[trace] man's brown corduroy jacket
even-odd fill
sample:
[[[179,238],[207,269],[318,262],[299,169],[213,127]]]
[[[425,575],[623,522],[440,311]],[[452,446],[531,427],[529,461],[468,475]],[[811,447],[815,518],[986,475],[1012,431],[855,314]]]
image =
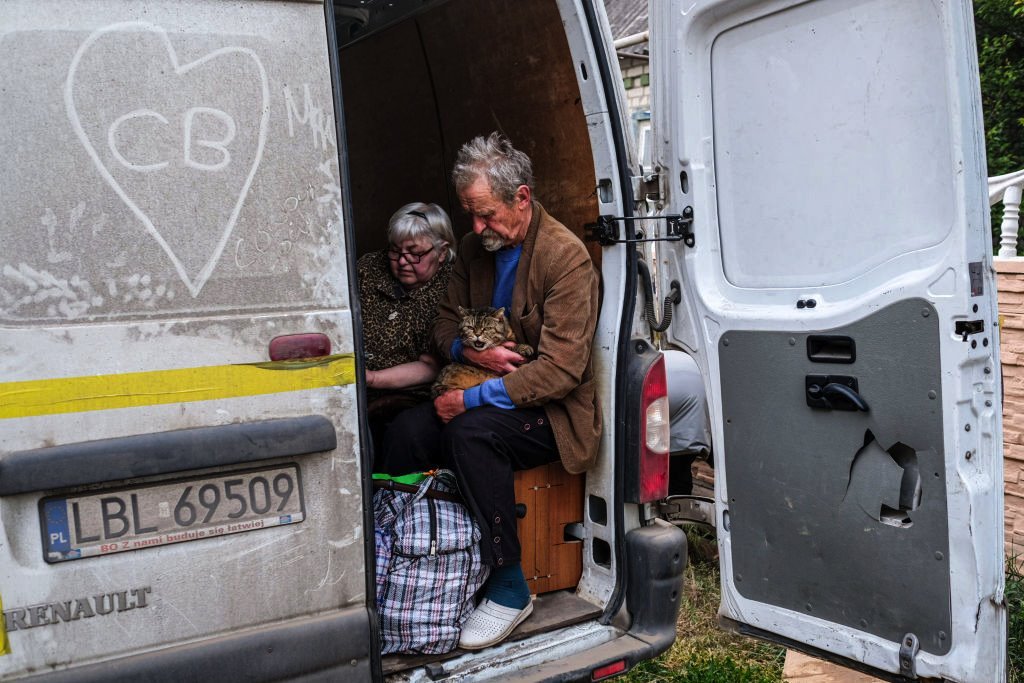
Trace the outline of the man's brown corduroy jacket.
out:
[[[517,268],[509,319],[518,341],[531,345],[536,351],[535,357],[515,371],[504,376],[505,388],[515,406],[543,406],[550,420],[563,466],[571,473],[579,473],[591,467],[596,460],[602,425],[592,368],[591,350],[598,317],[599,295],[599,276],[582,242],[563,225],[549,215],[538,202],[534,202],[532,218]],[[447,295],[441,301],[438,318],[433,327],[433,340],[439,352],[449,359],[451,346],[458,334],[458,307],[485,307],[490,305],[495,275],[494,256],[483,248],[477,235],[471,233],[462,240],[449,282]]]

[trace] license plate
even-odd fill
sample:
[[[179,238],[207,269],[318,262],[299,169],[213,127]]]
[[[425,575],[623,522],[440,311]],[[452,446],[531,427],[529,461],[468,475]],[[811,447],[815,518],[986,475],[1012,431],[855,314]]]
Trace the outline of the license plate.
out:
[[[194,477],[145,486],[99,491],[72,497],[50,497],[40,501],[44,555],[46,561],[52,563],[211,538],[300,522],[304,520],[304,506],[299,468],[293,464],[278,467],[232,472],[221,475]]]

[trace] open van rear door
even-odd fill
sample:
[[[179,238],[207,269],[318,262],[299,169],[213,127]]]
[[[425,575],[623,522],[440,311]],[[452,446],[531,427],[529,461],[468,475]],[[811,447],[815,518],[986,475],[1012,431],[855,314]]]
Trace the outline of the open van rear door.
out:
[[[654,128],[664,213],[683,215],[692,206],[695,244],[661,243],[659,282],[682,281],[688,297],[667,339],[696,353],[704,370],[714,422],[715,493],[722,568],[721,618],[734,628],[895,680],[998,681],[1005,676],[1000,365],[991,238],[985,199],[985,164],[971,2],[914,0],[675,0],[651,3],[652,56],[655,72]]]

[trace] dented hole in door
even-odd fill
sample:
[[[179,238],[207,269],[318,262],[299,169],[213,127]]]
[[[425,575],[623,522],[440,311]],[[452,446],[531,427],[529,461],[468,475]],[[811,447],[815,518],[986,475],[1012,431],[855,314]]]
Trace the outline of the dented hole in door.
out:
[[[910,514],[920,506],[922,495],[922,488],[918,456],[916,450],[900,442],[896,442],[887,449],[882,446],[870,430],[866,430],[863,445],[854,456],[850,468],[850,476],[844,500],[844,505],[854,504],[874,520],[890,526],[908,528],[914,524]]]

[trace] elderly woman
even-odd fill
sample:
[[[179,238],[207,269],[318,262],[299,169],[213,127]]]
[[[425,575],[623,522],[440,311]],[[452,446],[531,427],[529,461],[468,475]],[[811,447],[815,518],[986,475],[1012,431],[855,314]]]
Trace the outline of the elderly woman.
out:
[[[357,267],[362,315],[369,417],[375,444],[379,444],[383,432],[391,418],[403,409],[429,398],[429,386],[438,373],[439,363],[429,352],[430,330],[436,315],[438,301],[446,291],[454,255],[454,240],[449,215],[438,205],[415,202],[402,207],[390,218],[387,235],[389,246],[386,250],[369,253],[359,259]]]

